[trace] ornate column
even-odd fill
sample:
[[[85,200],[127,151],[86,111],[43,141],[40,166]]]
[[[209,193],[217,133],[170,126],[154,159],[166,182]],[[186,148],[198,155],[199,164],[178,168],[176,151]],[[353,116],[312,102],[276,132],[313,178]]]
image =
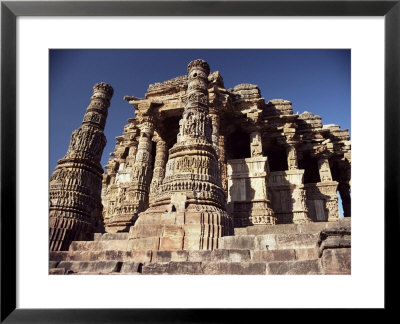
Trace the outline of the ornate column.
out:
[[[287,154],[288,170],[298,170],[298,161],[296,147],[294,143],[291,143],[290,145],[289,143],[286,149]]]
[[[321,182],[331,182],[332,180],[332,176],[329,163],[329,159],[328,156],[324,155],[322,155],[318,160],[318,165]]]
[[[152,156],[152,139],[154,131],[154,119],[151,110],[151,102],[139,104],[139,111],[142,112],[142,121],[139,126],[140,130],[140,136],[135,161],[133,168],[131,180],[131,185],[128,191],[130,192],[130,198],[134,201],[133,205],[135,206],[134,213],[137,214],[145,210],[148,206],[148,197],[150,186],[152,168],[151,164]]]
[[[328,214],[328,221],[337,221],[339,218],[338,201],[338,197],[337,192],[338,182],[332,180],[332,176],[329,163],[329,152],[319,154],[318,165],[321,182],[322,187],[321,188],[325,196],[326,205],[326,209]]]
[[[220,135],[219,140],[219,161],[220,173],[222,189],[223,189],[226,196],[228,196],[228,185],[227,170],[226,151],[225,147],[226,143],[226,139],[224,135]]]
[[[263,156],[262,141],[261,137],[261,133],[257,128],[250,133],[250,144],[251,148],[250,149],[252,159],[254,157],[261,157]]]
[[[209,112],[209,116],[211,117],[212,125],[212,143],[214,148],[216,152],[218,157],[219,157],[220,152],[219,151],[219,146],[220,126],[220,117],[216,109],[210,109]]]
[[[165,168],[167,161],[167,144],[160,136],[156,136],[156,153],[154,165],[153,175],[150,186],[149,201],[150,205],[159,192],[160,185],[161,185],[165,175]]]
[[[75,240],[86,240],[89,234],[98,231],[103,231],[101,195],[103,170],[100,164],[101,157],[107,140],[103,132],[113,91],[112,87],[105,83],[98,83],[93,88],[93,94],[83,119],[82,125],[72,133],[70,144],[66,156],[59,160],[56,168],[51,177],[49,194],[50,198],[50,251],[68,250],[70,243]]]
[[[211,250],[217,248],[219,237],[231,234],[231,220],[225,209],[226,199],[220,184],[220,173],[217,156],[212,139],[212,121],[209,114],[208,85],[209,66],[204,60],[196,60],[189,63],[188,68],[188,82],[183,115],[179,125],[178,140],[170,150],[164,179],[159,192],[150,206],[145,212],[140,213],[135,225],[131,227],[129,238],[133,240],[132,245],[135,249],[176,250]]]

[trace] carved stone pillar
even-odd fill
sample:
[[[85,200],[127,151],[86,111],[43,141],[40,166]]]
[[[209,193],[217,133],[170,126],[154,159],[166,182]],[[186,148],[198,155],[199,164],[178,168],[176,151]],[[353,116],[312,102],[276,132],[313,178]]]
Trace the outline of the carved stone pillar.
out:
[[[307,223],[311,222],[311,220],[308,216],[308,209],[306,203],[306,193],[302,186],[297,186],[290,190],[292,199],[292,207],[293,219],[293,223],[298,224]]]
[[[296,148],[294,144],[289,144],[286,149],[287,153],[287,156],[288,170],[297,170],[298,168],[298,161]]]
[[[227,171],[226,150],[226,144],[225,137],[224,135],[220,135],[219,140],[219,160],[220,172],[222,189],[224,190],[226,196],[228,196],[228,182]]]
[[[150,188],[149,200],[151,204],[155,197],[158,193],[160,185],[161,185],[165,175],[165,168],[167,161],[167,145],[165,141],[159,137],[156,140],[156,153],[154,165],[153,175]]]
[[[263,156],[262,143],[261,135],[260,131],[256,130],[257,131],[252,131],[250,134],[251,157],[261,157]]]
[[[222,236],[232,234],[231,219],[225,210],[226,198],[220,184],[220,173],[218,159],[215,149],[215,144],[212,139],[213,130],[212,121],[209,113],[208,84],[209,66],[204,60],[195,60],[188,64],[188,84],[185,99],[184,111],[179,126],[178,140],[170,150],[164,178],[159,193],[146,211],[139,214],[137,221],[131,228],[129,238],[134,249],[145,250],[211,250],[218,247],[218,239]]]
[[[150,117],[146,117],[140,126],[140,133],[139,142],[132,174],[131,183],[129,190],[133,195],[135,210],[135,214],[145,210],[148,206],[148,196],[151,177],[152,165],[151,167],[152,153],[152,140],[154,129],[153,119]]]
[[[321,182],[331,182],[332,180],[332,176],[329,163],[328,157],[323,156],[318,159],[318,165]]]
[[[86,240],[91,233],[103,231],[101,195],[103,170],[100,164],[101,157],[107,140],[103,132],[113,91],[112,87],[105,83],[98,83],[93,88],[93,94],[89,105],[83,119],[82,125],[72,133],[70,144],[66,156],[59,160],[56,168],[51,177],[49,194],[50,198],[50,251],[68,250],[70,243],[75,240]]]
[[[220,154],[219,150],[219,146],[220,126],[220,117],[218,113],[213,109],[212,111],[210,108],[210,112],[209,114],[211,118],[212,122],[212,142],[213,146],[216,151],[218,158]]]

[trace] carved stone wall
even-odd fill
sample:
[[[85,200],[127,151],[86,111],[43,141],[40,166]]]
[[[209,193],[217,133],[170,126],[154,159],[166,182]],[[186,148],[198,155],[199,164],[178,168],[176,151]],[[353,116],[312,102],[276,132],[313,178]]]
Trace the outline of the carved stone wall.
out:
[[[105,83],[98,83],[93,88],[93,94],[83,119],[82,125],[72,133],[70,142],[66,156],[59,160],[50,180],[49,193],[50,209],[49,213],[50,221],[50,251],[67,250],[72,240],[82,240],[87,239],[89,234],[103,231],[102,207],[101,200],[102,175],[103,171],[100,162],[106,140],[103,132],[113,91],[112,87]]]
[[[219,143],[217,133],[213,131],[212,119],[209,113],[208,84],[209,66],[204,60],[196,60],[189,63],[187,80],[188,84],[184,102],[184,111],[179,124],[179,131],[175,145],[169,151],[169,155],[162,184],[158,186],[158,190],[152,191],[152,201],[149,209],[139,214],[137,221],[130,229],[130,238],[138,249],[144,248],[160,250],[201,249],[213,249],[217,247],[219,237],[229,234],[232,229],[230,218],[225,209],[226,198],[222,189],[219,165],[216,150]],[[165,159],[164,149],[160,148],[159,153],[160,161]],[[161,178],[156,175],[153,179],[155,184]]]
[[[351,207],[351,146],[348,130],[343,130],[337,125],[323,125],[321,117],[309,112],[293,114],[292,102],[282,99],[264,100],[258,85],[240,84],[231,89],[226,90],[220,72],[205,73],[201,65],[195,78],[190,74],[150,85],[144,98],[125,97],[136,109],[136,124],[138,129],[147,128],[151,130],[146,137],[141,134],[137,136],[130,178],[126,175],[127,164],[121,166],[122,162],[110,161],[106,176],[103,181],[103,194],[103,202],[104,206],[116,205],[119,197],[126,197],[127,214],[117,208],[111,218],[109,212],[104,214],[107,231],[126,231],[149,206],[152,211],[159,208],[156,224],[160,225],[161,213],[166,221],[167,217],[161,210],[167,206],[169,211],[181,215],[171,222],[176,223],[190,204],[196,201],[206,201],[223,210],[226,203],[236,226],[282,223],[301,223],[313,221],[337,221],[339,213],[337,189],[340,193],[345,217],[350,215]],[[244,175],[236,176],[231,159],[239,159],[243,161],[267,158],[265,165],[268,171],[265,176]],[[256,193],[264,192],[261,203],[249,197],[242,201],[242,192],[251,192],[252,188],[257,188]],[[240,144],[231,146],[233,134],[244,134]],[[124,220],[120,227],[116,221],[113,226],[108,226],[110,218]],[[114,151],[117,157],[123,150],[125,144]],[[155,146],[152,153],[150,146],[151,140]],[[154,160],[154,170],[148,168]],[[232,152],[232,147],[237,148],[240,152]],[[251,215],[258,215],[258,221]],[[326,193],[315,194],[318,190]]]

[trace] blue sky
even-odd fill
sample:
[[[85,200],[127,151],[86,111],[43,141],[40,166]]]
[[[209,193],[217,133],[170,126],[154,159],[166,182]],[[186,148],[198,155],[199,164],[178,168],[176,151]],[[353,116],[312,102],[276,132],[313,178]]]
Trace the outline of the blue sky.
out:
[[[64,156],[68,147],[72,131],[79,127],[90,100],[93,84],[100,82],[108,82],[114,89],[105,129],[107,140],[101,163],[103,168],[107,163],[110,154],[114,149],[116,137],[121,135],[128,118],[132,118],[134,114],[133,107],[123,100],[125,94],[143,98],[150,83],[161,82],[187,73],[187,64],[194,59],[201,58],[208,62],[212,71],[220,71],[227,89],[241,83],[249,83],[258,85],[266,101],[279,98],[292,101],[294,113],[308,111],[321,116],[323,124],[338,124],[343,129],[350,129],[350,92],[350,67],[351,57],[350,50],[195,50],[69,50],[58,49],[49,51],[50,65],[50,109],[50,149],[49,174],[53,172],[58,160]]]

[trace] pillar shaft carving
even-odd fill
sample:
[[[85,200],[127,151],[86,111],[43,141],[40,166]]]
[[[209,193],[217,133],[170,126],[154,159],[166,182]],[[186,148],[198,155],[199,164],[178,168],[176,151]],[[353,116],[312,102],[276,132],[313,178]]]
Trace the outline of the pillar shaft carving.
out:
[[[287,156],[288,170],[297,170],[298,168],[298,159],[297,152],[296,148],[294,144],[291,144],[287,146]]]
[[[329,161],[328,157],[323,156],[318,159],[318,165],[321,182],[331,182],[332,180],[332,176],[330,168]]]
[[[250,134],[251,157],[259,157],[263,156],[262,141],[261,136],[261,132],[257,130],[256,131],[252,131]]]
[[[156,153],[154,165],[153,175],[150,187],[149,200],[151,204],[157,195],[165,175],[165,168],[167,161],[167,145],[165,141],[158,137],[156,144]]]
[[[71,139],[68,150],[64,158],[60,159],[57,166],[50,179],[50,213],[50,251],[68,250],[70,243],[74,240],[87,239],[88,235],[96,231],[102,231],[103,227],[101,215],[102,211],[101,196],[102,175],[103,171],[100,162],[106,140],[103,132],[113,91],[112,87],[105,83],[98,83],[93,88],[93,94],[83,119],[82,125],[72,133]]]
[[[198,249],[215,249],[218,245],[218,238],[231,233],[231,225],[229,216],[225,210],[226,197],[221,187],[219,161],[216,151],[219,147],[218,117],[214,116],[214,126],[209,112],[208,85],[209,66],[204,60],[195,60],[188,64],[188,82],[182,118],[179,123],[179,131],[176,144],[169,151],[169,158],[165,168],[165,177],[159,189],[159,194],[155,196],[148,209],[139,215],[135,225],[130,228],[130,238],[136,246],[162,250]],[[165,146],[160,143],[157,150],[156,163],[160,171],[166,156]],[[160,174],[155,174],[154,183],[162,178]]]

